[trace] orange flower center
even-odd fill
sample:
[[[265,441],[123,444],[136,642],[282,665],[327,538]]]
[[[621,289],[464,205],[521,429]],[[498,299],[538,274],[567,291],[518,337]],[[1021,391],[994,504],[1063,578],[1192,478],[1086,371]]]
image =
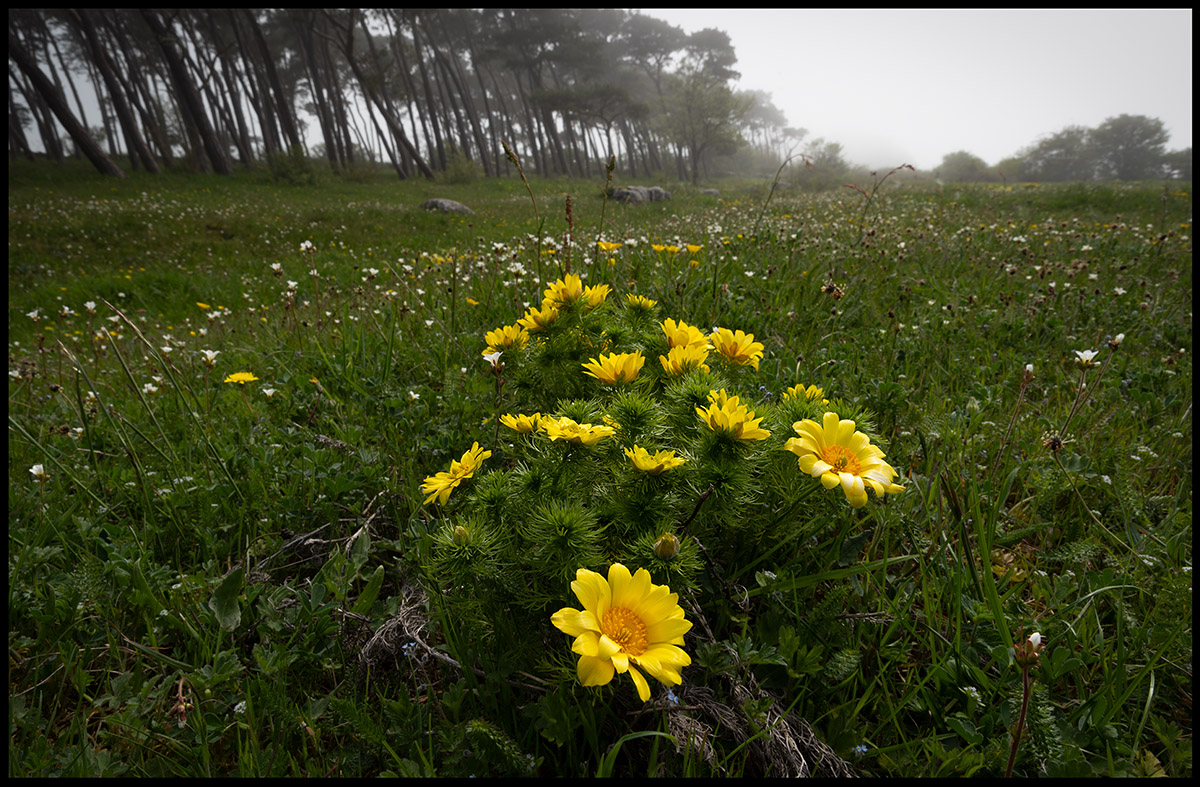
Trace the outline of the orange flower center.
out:
[[[847,448],[837,445],[832,445],[825,448],[821,455],[821,459],[833,467],[834,472],[845,472],[855,475],[860,475],[861,467],[857,456]]]
[[[601,625],[602,632],[615,642],[620,645],[623,651],[631,655],[638,656],[645,652],[648,646],[648,634],[646,626],[638,616],[626,608],[613,607],[604,615]]]

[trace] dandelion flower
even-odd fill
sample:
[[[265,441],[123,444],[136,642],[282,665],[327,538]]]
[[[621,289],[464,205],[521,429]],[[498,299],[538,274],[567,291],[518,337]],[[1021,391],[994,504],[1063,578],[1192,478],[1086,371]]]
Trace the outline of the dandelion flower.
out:
[[[476,441],[469,450],[458,460],[452,460],[450,470],[439,472],[432,476],[426,477],[422,484],[422,492],[430,495],[423,502],[427,504],[436,498],[440,504],[445,504],[453,490],[464,481],[472,477],[474,473],[492,453],[490,450],[482,450]]]
[[[243,385],[249,382],[257,381],[259,379],[250,372],[235,372],[226,377],[223,382],[230,383],[235,383]]]
[[[855,421],[840,419],[836,413],[826,412],[823,418],[823,425],[809,419],[794,423],[793,428],[801,437],[787,440],[785,448],[798,455],[798,464],[802,471],[820,479],[823,486],[828,489],[841,485],[850,504],[857,509],[867,502],[866,487],[870,487],[878,497],[903,491],[903,487],[892,483],[897,474],[890,465],[883,461],[884,453],[870,442],[868,437],[855,429]]]
[[[626,449],[625,453],[635,467],[652,475],[659,475],[666,471],[684,464],[687,461],[670,450],[659,451],[652,455],[645,449],[635,444],[631,449]]]
[[[596,572],[580,567],[570,587],[584,609],[565,607],[552,614],[551,622],[566,634],[575,637],[571,650],[580,655],[577,673],[582,686],[607,685],[617,672],[628,673],[634,682],[640,699],[644,702],[650,698],[650,687],[638,667],[667,687],[681,684],[680,668],[690,665],[691,659],[679,646],[684,644],[683,635],[693,627],[678,604],[678,594],[671,593],[669,586],[653,584],[647,569],[639,569],[632,575],[624,565],[617,563],[610,566],[607,578]]]
[[[711,405],[707,408],[696,407],[697,413],[713,431],[726,433],[738,440],[745,441],[766,439],[771,433],[760,427],[761,418],[754,418],[754,412],[739,402],[738,396],[727,396],[725,389],[718,391],[710,391],[708,397]]]
[[[632,353],[612,353],[589,359],[589,362],[582,364],[587,374],[606,384],[618,384],[630,382],[637,377],[645,362],[645,357],[639,352]]]
[[[734,363],[745,366],[752,366],[756,371],[763,356],[764,345],[755,341],[753,334],[747,334],[739,329],[735,332],[725,328],[719,328],[711,334],[708,338],[715,350]]]

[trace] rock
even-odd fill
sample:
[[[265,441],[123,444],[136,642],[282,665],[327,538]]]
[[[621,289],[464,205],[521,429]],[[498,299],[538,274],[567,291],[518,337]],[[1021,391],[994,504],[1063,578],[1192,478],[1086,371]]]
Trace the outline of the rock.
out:
[[[660,187],[629,186],[624,188],[613,189],[609,190],[609,197],[616,201],[626,203],[638,203],[662,201],[671,199],[670,193]]]
[[[702,189],[699,193],[704,196],[720,197],[720,192],[716,189]]]
[[[635,189],[640,187],[633,187],[628,189],[624,188],[615,189],[610,193],[610,197],[615,201],[623,203],[640,203],[646,201],[641,192]]]
[[[457,201],[443,198],[435,198],[427,201],[419,206],[427,210],[435,210],[445,212],[468,214],[474,215],[474,211],[468,207]]]
[[[657,186],[653,186],[648,189],[649,198],[651,202],[663,201],[671,199],[670,193]]]

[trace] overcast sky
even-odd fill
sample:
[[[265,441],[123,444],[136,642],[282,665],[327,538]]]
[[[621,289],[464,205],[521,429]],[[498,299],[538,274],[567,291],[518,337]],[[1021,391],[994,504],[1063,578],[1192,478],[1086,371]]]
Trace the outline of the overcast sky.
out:
[[[640,9],[691,32],[713,26],[730,34],[742,76],[738,88],[768,91],[791,125],[807,129],[810,137],[842,143],[847,161],[887,169],[906,162],[925,169],[936,167],[947,153],[966,149],[992,165],[1045,135],[1071,125],[1095,126],[1121,113],[1159,118],[1170,134],[1169,151],[1192,145],[1192,10],[926,10]]]

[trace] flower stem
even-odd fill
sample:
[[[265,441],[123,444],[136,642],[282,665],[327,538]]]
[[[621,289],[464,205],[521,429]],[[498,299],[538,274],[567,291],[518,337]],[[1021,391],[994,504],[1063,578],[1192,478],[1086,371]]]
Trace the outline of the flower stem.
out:
[[[1025,666],[1023,670],[1022,678],[1023,684],[1023,698],[1018,720],[1014,732],[1008,761],[1005,773],[1005,778],[1011,777],[1017,753],[1022,736],[1031,690],[1031,684],[1029,667]]]

